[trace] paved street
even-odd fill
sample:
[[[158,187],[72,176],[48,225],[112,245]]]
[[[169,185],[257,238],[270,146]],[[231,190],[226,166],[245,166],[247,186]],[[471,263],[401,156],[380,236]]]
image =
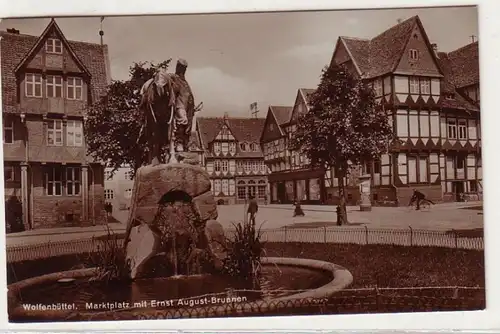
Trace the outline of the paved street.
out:
[[[434,206],[428,211],[410,211],[405,207],[394,208],[386,207],[374,207],[371,212],[360,212],[358,207],[348,207],[348,218],[353,227],[365,226],[369,228],[408,228],[444,231],[454,229],[470,229],[483,227],[483,216],[477,213],[481,211],[465,209],[465,207],[478,206],[478,202],[470,203],[457,203],[441,204]],[[296,224],[305,227],[312,223],[317,223],[335,226],[335,206],[303,206],[305,217],[293,217],[293,205],[260,205],[256,223],[263,224],[263,229],[273,229]],[[76,239],[89,238],[95,235],[106,235],[106,226],[92,226],[94,227],[75,228],[42,229],[7,235],[7,246],[60,241]],[[227,229],[232,228],[232,223],[242,221],[244,217],[244,205],[227,205],[218,207],[219,213],[219,222]],[[123,211],[115,215],[116,219],[123,223],[108,224],[111,230],[118,233],[125,231],[125,223],[129,212]]]

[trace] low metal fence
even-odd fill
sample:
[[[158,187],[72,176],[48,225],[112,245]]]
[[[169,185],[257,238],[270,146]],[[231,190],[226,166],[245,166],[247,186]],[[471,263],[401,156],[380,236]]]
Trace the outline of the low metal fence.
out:
[[[464,236],[456,231],[435,231],[414,229],[410,228],[406,229],[370,229],[366,227],[356,228],[338,228],[334,227],[314,228],[289,228],[285,227],[278,229],[267,229],[261,231],[262,235],[261,240],[267,242],[285,242],[355,244],[369,245],[374,244],[398,245],[403,246],[431,246],[462,249],[484,250],[484,238],[480,236]],[[10,246],[6,248],[7,263],[33,260],[65,255],[86,253],[96,251],[98,247],[102,247],[106,237],[104,234],[98,238],[93,237],[84,239],[57,241],[34,244]],[[225,232],[228,238],[232,238],[235,230],[226,230]],[[124,240],[117,240],[121,246]]]

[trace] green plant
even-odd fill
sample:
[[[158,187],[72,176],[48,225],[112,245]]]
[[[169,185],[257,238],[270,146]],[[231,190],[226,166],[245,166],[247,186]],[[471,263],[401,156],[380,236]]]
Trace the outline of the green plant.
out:
[[[242,278],[245,280],[251,280],[255,278],[259,275],[261,267],[261,258],[264,252],[264,243],[261,239],[262,235],[261,228],[256,228],[255,223],[247,222],[234,224],[235,230],[233,238],[226,238],[226,243],[225,248],[227,256],[223,261],[223,273],[227,275]]]
[[[93,241],[98,243],[96,250],[88,254],[88,262],[91,266],[96,268],[96,273],[92,280],[99,281],[107,283],[111,281],[124,280],[129,278],[129,265],[126,261],[126,255],[121,243],[121,237],[112,233],[108,226],[107,231],[107,235],[103,238],[94,239]]]

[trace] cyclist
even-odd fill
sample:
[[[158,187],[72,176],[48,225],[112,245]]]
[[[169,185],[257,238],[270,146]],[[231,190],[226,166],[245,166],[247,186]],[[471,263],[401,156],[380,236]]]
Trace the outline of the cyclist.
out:
[[[413,192],[409,205],[412,205],[416,200],[416,206],[417,204],[416,210],[420,210],[420,203],[424,200],[428,201],[429,203],[433,204],[435,203],[428,199],[427,199],[425,195],[421,192],[416,189],[414,189]]]

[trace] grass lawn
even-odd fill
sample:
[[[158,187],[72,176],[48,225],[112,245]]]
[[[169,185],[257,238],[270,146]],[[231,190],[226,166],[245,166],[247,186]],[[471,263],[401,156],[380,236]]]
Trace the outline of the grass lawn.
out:
[[[327,261],[343,266],[351,272],[354,278],[351,288],[360,288],[377,286],[382,287],[407,287],[446,286],[485,287],[485,280],[484,251],[452,249],[436,247],[411,247],[384,245],[327,244],[314,243],[266,243],[266,252],[268,256],[299,257]]]

